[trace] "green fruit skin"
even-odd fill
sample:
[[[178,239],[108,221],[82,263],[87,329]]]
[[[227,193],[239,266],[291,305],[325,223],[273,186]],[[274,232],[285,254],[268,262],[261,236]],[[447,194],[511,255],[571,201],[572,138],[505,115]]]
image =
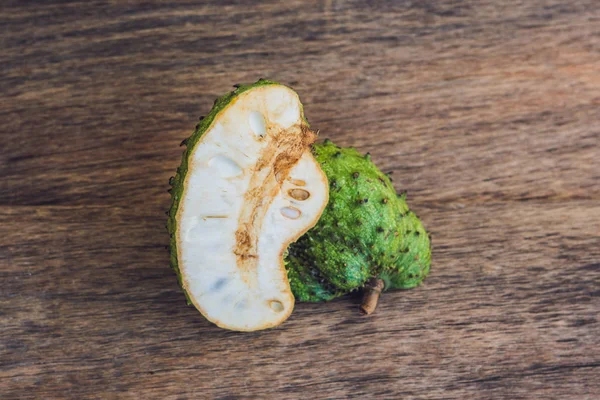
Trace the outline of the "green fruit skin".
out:
[[[404,195],[397,195],[389,178],[372,163],[369,156],[364,156],[351,148],[340,148],[327,140],[321,144],[315,144],[313,153],[327,177],[330,185],[329,202],[317,225],[289,247],[286,265],[292,290],[297,300],[310,302],[330,300],[363,286],[368,279],[375,277],[385,280],[385,289],[417,287],[428,274],[431,261],[431,250],[429,236],[418,218],[407,206]]]
[[[186,144],[186,149],[183,153],[181,163],[175,176],[170,178],[169,183],[172,187],[170,191],[171,195],[171,205],[167,214],[168,216],[167,227],[170,237],[169,251],[170,255],[170,266],[176,273],[179,284],[183,289],[181,273],[179,267],[177,256],[177,245],[176,241],[177,223],[176,217],[180,201],[183,197],[185,180],[188,170],[189,161],[194,148],[204,134],[211,126],[220,113],[239,95],[251,89],[262,86],[273,85],[281,85],[276,82],[264,79],[260,79],[253,84],[247,85],[237,85],[235,90],[221,97],[216,99],[212,108],[208,114],[198,123],[195,130],[191,136],[183,141],[182,145]],[[188,305],[192,305],[187,292],[183,290],[187,301]]]

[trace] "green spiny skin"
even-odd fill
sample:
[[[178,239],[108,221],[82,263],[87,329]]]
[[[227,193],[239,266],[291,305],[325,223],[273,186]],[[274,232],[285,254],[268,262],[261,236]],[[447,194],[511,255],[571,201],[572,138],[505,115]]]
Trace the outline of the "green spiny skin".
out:
[[[417,286],[429,272],[431,256],[430,239],[418,218],[407,206],[404,195],[397,195],[388,176],[382,173],[371,161],[369,155],[364,156],[351,148],[340,148],[327,140],[323,143],[314,145],[314,155],[327,176],[330,185],[329,202],[317,225],[289,247],[286,265],[292,290],[297,301],[326,301],[347,293],[364,285],[367,280],[374,277],[382,279],[385,283],[385,289],[410,288]]]
[[[168,247],[170,254],[170,266],[176,272],[179,284],[183,288],[177,257],[177,247],[175,233],[177,229],[177,224],[176,217],[179,206],[179,202],[182,197],[186,175],[188,171],[189,158],[194,148],[200,139],[211,125],[220,112],[224,109],[238,96],[247,90],[261,86],[274,85],[278,83],[260,78],[256,83],[248,85],[235,85],[235,90],[215,100],[213,107],[206,117],[200,117],[200,121],[196,126],[194,133],[188,138],[182,141],[181,146],[186,145],[186,149],[183,154],[181,163],[175,176],[170,178],[169,183],[172,187],[169,191],[171,194],[171,206],[167,214],[168,216],[167,229],[170,235],[170,243]],[[188,305],[192,304],[187,293],[184,291]]]

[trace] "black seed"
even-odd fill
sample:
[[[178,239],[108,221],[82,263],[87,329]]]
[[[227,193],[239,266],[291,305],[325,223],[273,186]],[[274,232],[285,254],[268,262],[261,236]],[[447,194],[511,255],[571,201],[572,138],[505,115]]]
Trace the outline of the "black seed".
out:
[[[379,181],[385,185],[386,184],[385,180],[381,177],[377,178],[379,179]]]
[[[331,144],[331,140],[327,138],[324,139],[324,144]]]
[[[358,172],[354,172],[353,175],[352,175],[354,179],[357,179],[360,175],[360,173]]]
[[[363,203],[368,203],[368,198],[364,198],[363,201]]]
[[[339,152],[334,153],[333,157],[337,158],[341,156],[341,152],[337,151]]]
[[[385,173],[388,177],[394,173],[394,171],[390,171]]]
[[[164,213],[168,216],[169,215],[169,211],[167,211]]]
[[[362,221],[358,220],[356,222],[357,227],[358,226],[362,226]]]
[[[200,116],[199,119],[201,121],[206,117],[204,116]]]
[[[419,236],[420,234],[420,232],[419,231],[415,231],[414,234],[415,236]]]
[[[167,192],[170,193],[172,192],[172,189],[168,189]]]
[[[174,178],[173,176],[169,178],[169,185],[173,186],[175,182],[175,176]]]
[[[216,98],[214,101],[213,106],[216,105],[219,99],[220,98]]]
[[[333,179],[330,183],[330,186],[334,188],[338,187],[337,186],[337,182],[334,180]]]
[[[182,146],[187,145],[189,138],[187,138],[183,140],[180,144],[180,146]]]
[[[238,88],[242,85],[240,84],[234,84],[233,87],[237,89]]]
[[[376,230],[379,234],[380,233],[384,232],[384,229],[381,227],[377,227]]]

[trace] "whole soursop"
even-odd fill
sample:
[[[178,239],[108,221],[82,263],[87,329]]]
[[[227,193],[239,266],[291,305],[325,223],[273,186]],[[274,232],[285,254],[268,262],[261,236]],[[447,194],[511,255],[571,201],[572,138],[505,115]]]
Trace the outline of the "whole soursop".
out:
[[[369,155],[364,156],[351,148],[341,148],[326,140],[323,144],[313,144],[313,153],[327,176],[329,183],[329,202],[317,225],[289,247],[286,265],[293,293],[298,301],[319,301],[330,300],[379,279],[385,289],[410,288],[419,284],[429,272],[431,257],[429,237],[416,215],[408,209],[404,195],[397,195],[388,176],[382,173],[372,162]]]
[[[223,328],[244,331],[264,329],[278,325],[288,318],[295,306],[282,256],[289,245],[316,223],[328,201],[328,186],[326,178],[311,152],[311,145],[316,137],[304,120],[303,109],[296,93],[287,87],[263,79],[252,85],[241,86],[229,94],[217,99],[210,113],[198,125],[193,135],[184,142],[187,146],[176,176],[170,179],[172,203],[169,213],[168,227],[171,237],[170,246],[171,264],[189,301],[209,320]]]

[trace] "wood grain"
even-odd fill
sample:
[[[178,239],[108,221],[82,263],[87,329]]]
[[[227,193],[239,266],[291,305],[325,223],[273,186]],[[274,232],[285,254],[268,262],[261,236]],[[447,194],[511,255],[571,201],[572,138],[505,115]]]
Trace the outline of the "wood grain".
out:
[[[70,398],[75,399],[296,398],[545,399],[595,399],[600,397],[600,73],[600,3],[594,0],[360,2],[331,0],[318,2],[153,1],[73,2],[3,1],[0,12],[0,399]],[[357,312],[360,297],[347,297],[325,304],[300,304],[281,328],[253,334],[228,333],[209,324],[192,308],[186,307],[168,262],[164,212],[168,206],[167,182],[180,161],[180,142],[217,97],[239,82],[251,82],[262,76],[293,85],[301,95],[310,124],[338,144],[369,152],[384,171],[392,171],[397,190],[408,190],[410,204],[434,236],[432,275],[418,289],[385,293],[374,316],[362,319]]]

